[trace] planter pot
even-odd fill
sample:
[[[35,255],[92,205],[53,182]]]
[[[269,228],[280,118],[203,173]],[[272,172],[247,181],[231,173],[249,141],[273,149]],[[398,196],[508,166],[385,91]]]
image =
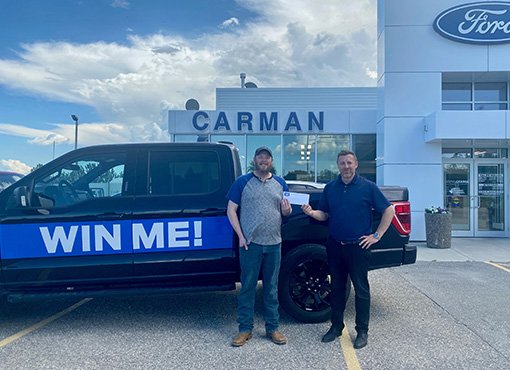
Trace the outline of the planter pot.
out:
[[[426,242],[428,247],[433,248],[451,248],[451,214],[433,214],[425,213],[426,233]]]

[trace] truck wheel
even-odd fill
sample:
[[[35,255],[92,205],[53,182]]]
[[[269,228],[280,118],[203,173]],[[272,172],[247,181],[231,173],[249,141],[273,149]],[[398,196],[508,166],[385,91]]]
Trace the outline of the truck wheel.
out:
[[[286,312],[294,318],[300,321],[310,323],[314,323],[328,321],[331,315],[330,300],[330,279],[327,261],[326,249],[324,246],[316,244],[308,244],[297,247],[283,257],[280,273],[279,284],[279,298],[280,304]],[[349,278],[347,283],[346,300],[350,293],[351,284]]]

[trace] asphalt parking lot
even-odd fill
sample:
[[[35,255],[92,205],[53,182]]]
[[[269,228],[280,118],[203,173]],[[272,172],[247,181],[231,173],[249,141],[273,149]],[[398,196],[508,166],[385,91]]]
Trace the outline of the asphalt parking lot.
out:
[[[320,343],[321,337],[329,327],[328,323],[303,325],[282,312],[280,329],[288,338],[288,345],[276,346],[264,336],[261,289],[258,290],[254,337],[244,347],[234,348],[229,344],[237,332],[236,315],[237,291],[176,294],[172,295],[100,298],[83,301],[59,300],[0,305],[0,368],[9,369],[318,369],[510,369],[510,329],[509,306],[510,266],[508,262],[491,264],[480,261],[419,261],[413,265],[371,272],[372,302],[371,322],[368,347],[355,351],[348,336],[354,337],[354,304],[351,296],[346,313],[347,330],[340,340],[327,344]],[[54,316],[76,303],[82,304],[58,317]]]

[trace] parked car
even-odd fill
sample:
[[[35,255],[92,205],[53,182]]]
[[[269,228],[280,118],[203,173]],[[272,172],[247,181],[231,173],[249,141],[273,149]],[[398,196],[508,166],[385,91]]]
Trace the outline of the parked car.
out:
[[[17,181],[23,177],[23,175],[18,173],[12,172],[10,172],[0,171],[0,192]]]

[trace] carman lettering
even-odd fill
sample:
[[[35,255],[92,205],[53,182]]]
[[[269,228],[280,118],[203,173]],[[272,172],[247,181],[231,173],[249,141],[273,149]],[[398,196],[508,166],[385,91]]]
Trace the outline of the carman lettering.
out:
[[[296,112],[291,112],[289,116],[285,130],[286,131],[291,130],[289,129],[294,128],[298,131],[302,131],[301,128],[298,117],[297,118]]]
[[[460,42],[482,44],[494,44],[510,42],[510,3],[506,2],[479,2],[481,3],[465,4],[449,9],[437,16],[434,22],[434,30],[444,37]]]
[[[324,131],[325,116],[323,111],[316,112],[306,111],[295,111],[289,112],[284,115],[283,112],[258,112],[238,111],[240,112],[228,111],[198,111],[192,115],[192,126],[195,131],[202,133],[218,133],[225,132],[230,133],[234,132],[239,133],[264,133],[268,132],[275,133],[283,130],[285,132],[294,130],[300,132],[307,129],[309,132]],[[284,125],[279,126],[279,120],[283,121]]]
[[[260,112],[260,131],[264,131],[265,130],[269,131],[273,130],[274,131],[278,131],[278,121],[277,123],[278,117],[277,112],[271,112],[271,116],[270,117],[268,122],[268,120],[266,112]]]

